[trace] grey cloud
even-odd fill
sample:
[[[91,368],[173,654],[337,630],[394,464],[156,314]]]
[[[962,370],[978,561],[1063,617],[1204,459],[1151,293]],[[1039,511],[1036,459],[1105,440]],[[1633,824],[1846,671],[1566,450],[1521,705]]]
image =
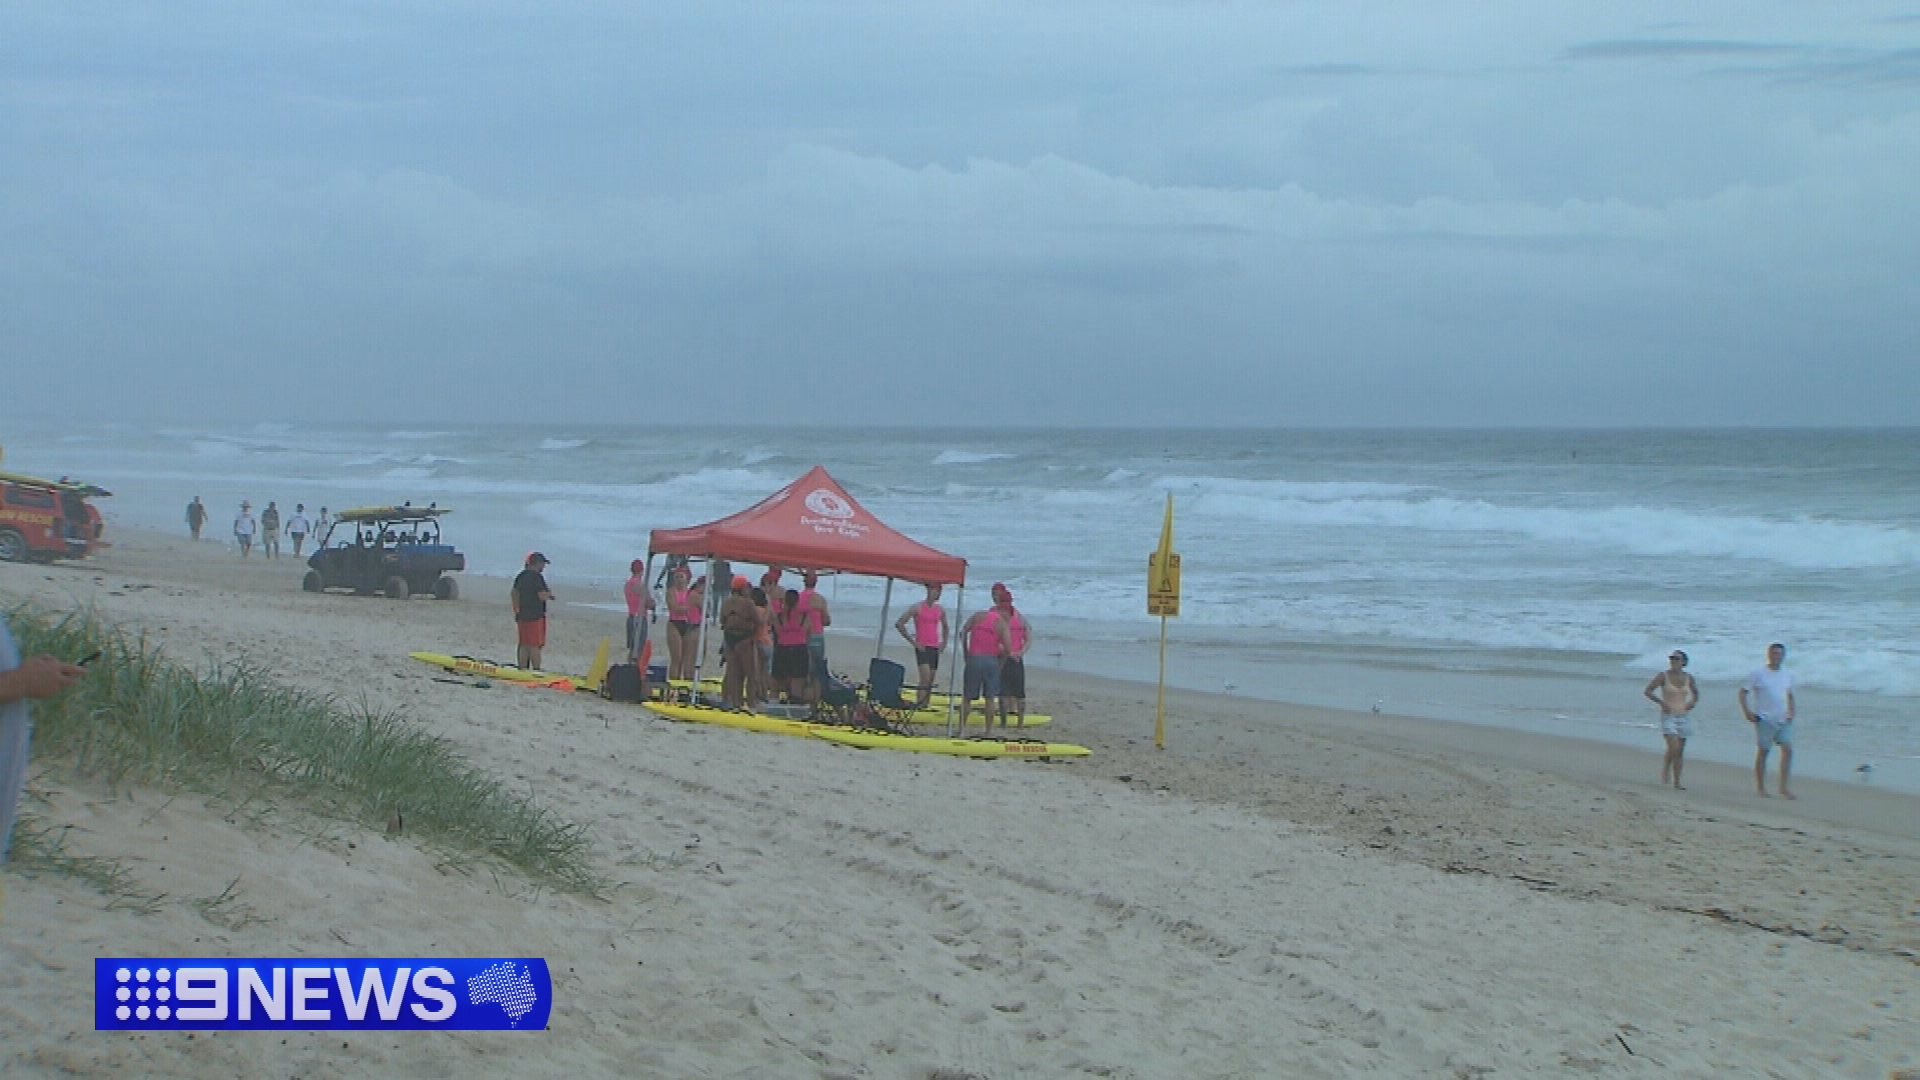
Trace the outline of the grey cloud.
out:
[[[1591,42],[1573,46],[1564,51],[1563,57],[1574,60],[1620,60],[1742,56],[1802,52],[1810,51],[1808,46],[1797,44],[1704,39],[1620,39]]]

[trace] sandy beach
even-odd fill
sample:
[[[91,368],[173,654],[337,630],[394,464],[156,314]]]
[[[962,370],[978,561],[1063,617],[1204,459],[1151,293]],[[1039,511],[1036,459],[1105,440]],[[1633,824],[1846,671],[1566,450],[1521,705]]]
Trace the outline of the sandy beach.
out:
[[[0,603],[92,608],[193,665],[245,655],[296,685],[401,708],[485,768],[591,829],[600,865],[620,886],[606,902],[537,890],[507,872],[461,872],[410,841],[277,807],[234,807],[151,788],[113,790],[39,761],[24,809],[67,833],[70,850],[125,860],[154,901],[135,911],[71,879],[8,872],[0,943],[0,1074],[13,1075],[460,1075],[891,1078],[1489,1076],[1496,1075],[1886,1077],[1920,1062],[1920,799],[1845,782],[1798,781],[1798,802],[1754,799],[1748,770],[1694,762],[1685,793],[1657,786],[1658,752],[1526,733],[1189,693],[1171,694],[1169,748],[1152,747],[1153,687],[1034,669],[1032,705],[1056,716],[1047,737],[1093,748],[1081,762],[974,761],[877,752],[687,725],[584,696],[453,681],[405,656],[413,648],[511,658],[504,583],[471,576],[458,603],[303,594],[297,560],[239,562],[217,546],[119,529],[112,549],[83,565],[0,565]],[[558,1000],[545,1034],[108,1036],[90,1030],[94,955],[544,955]],[[564,589],[545,666],[580,671],[618,616],[582,605],[609,598]],[[835,640],[835,667],[864,669],[860,642]]]

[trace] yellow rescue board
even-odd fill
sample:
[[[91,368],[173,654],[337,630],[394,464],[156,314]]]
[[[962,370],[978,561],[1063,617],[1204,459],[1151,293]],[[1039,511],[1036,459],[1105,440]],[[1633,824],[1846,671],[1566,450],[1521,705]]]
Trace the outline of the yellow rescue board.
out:
[[[1016,740],[964,739],[907,735],[826,727],[811,733],[814,737],[853,747],[985,758],[1018,757],[1076,757],[1089,755],[1091,751],[1085,747],[1072,744]]]
[[[676,721],[705,723],[754,732],[804,737],[810,735],[815,729],[832,727],[801,720],[753,714],[705,706],[658,702],[647,702],[643,706],[650,711]]]
[[[603,637],[597,652],[594,663],[587,675],[579,676],[499,664],[471,657],[419,651],[408,654],[415,660],[453,672],[483,677],[516,684],[597,692],[604,679],[610,642]]]

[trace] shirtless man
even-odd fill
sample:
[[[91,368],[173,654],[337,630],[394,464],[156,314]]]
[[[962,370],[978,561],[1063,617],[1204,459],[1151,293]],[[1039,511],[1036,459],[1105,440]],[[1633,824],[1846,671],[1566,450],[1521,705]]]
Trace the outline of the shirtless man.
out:
[[[1685,790],[1681,781],[1686,741],[1694,735],[1695,729],[1690,713],[1700,700],[1697,684],[1693,676],[1685,670],[1689,658],[1684,651],[1674,650],[1669,657],[1670,667],[1653,678],[1643,690],[1644,696],[1660,708],[1660,729],[1666,744],[1661,776],[1662,785],[1670,781],[1677,790]]]

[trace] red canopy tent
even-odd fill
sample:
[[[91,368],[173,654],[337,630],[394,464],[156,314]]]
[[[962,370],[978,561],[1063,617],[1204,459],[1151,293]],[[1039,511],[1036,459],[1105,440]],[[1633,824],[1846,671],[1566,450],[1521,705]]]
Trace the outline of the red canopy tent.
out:
[[[879,657],[895,578],[928,585],[957,585],[964,589],[967,561],[923,545],[890,528],[861,506],[822,466],[816,466],[800,478],[746,510],[712,522],[679,529],[652,529],[646,573],[651,576],[653,555],[662,554],[742,561],[783,567],[856,573],[887,578],[875,655]],[[696,686],[700,661],[704,658],[706,621],[703,617],[696,657]],[[725,590],[725,583],[714,582],[712,588]],[[949,667],[950,685],[954,676],[955,664]],[[957,637],[949,645],[957,649]]]
[[[712,522],[679,529],[656,529],[650,533],[650,553],[723,558],[751,563],[856,573],[928,584],[964,585],[967,561],[920,544],[882,523],[858,503],[823,467],[816,466],[796,481],[748,509]]]

